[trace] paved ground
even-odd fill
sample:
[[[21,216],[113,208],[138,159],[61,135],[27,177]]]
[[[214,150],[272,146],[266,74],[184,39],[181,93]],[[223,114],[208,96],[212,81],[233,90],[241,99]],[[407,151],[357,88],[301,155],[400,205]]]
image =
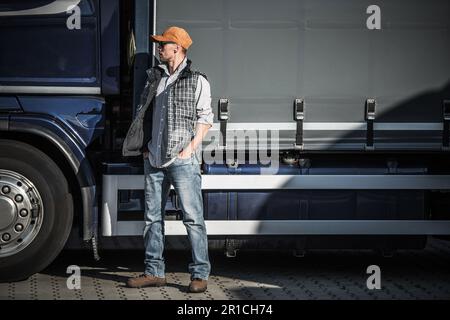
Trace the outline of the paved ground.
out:
[[[385,258],[371,251],[355,251],[343,250],[312,251],[302,258],[297,258],[286,252],[239,252],[236,258],[228,258],[218,251],[211,252],[210,256],[213,268],[207,292],[203,294],[190,294],[186,292],[189,276],[186,269],[191,256],[188,251],[170,251],[166,254],[168,286],[161,288],[130,289],[123,285],[128,276],[138,275],[142,270],[143,252],[135,250],[101,251],[102,261],[94,262],[90,251],[82,250],[66,250],[44,271],[22,282],[0,284],[0,299],[162,299],[166,300],[175,299],[223,299],[227,300],[242,299],[389,299],[450,299],[450,242],[431,238],[426,249],[421,251],[412,250],[398,251],[392,258]],[[365,271],[369,265],[378,265],[381,270],[381,290],[369,290],[365,284],[369,275]],[[81,269],[81,290],[71,290],[67,289],[67,280],[70,275],[66,273],[68,265],[78,265]]]

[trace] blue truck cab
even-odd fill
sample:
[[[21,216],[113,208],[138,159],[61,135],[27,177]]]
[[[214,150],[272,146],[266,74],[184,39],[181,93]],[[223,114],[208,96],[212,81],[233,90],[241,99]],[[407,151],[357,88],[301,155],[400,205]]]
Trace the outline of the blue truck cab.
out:
[[[80,225],[81,237],[87,241],[96,237],[98,172],[95,166],[95,153],[103,152],[106,120],[108,100],[120,98],[120,1],[1,1],[0,6],[1,41],[0,68],[0,140],[8,144],[1,147],[2,158],[18,147],[24,147],[22,157],[37,171],[29,175],[41,175],[50,184],[54,184],[53,205],[44,203],[45,195],[39,194],[34,214],[29,213],[23,217],[26,211],[31,211],[32,204],[22,200],[23,209],[8,200],[14,190],[6,185],[2,207],[3,211],[9,211],[2,224],[2,274],[11,278],[22,277],[30,272],[17,269],[17,262],[8,262],[20,251],[26,258],[22,264],[27,271],[34,260],[40,269],[61,250],[71,229],[74,212],[76,224]],[[46,219],[60,219],[61,225],[53,227],[54,231],[47,231],[46,239],[40,239],[41,230],[46,227]],[[52,181],[47,168],[39,167],[51,161],[60,171],[61,180]],[[45,247],[52,252],[41,258],[37,257]],[[97,144],[91,158],[89,147]],[[31,248],[33,243],[40,243],[41,249]],[[58,209],[57,202],[66,203]],[[22,233],[16,235],[17,225]],[[21,177],[9,178],[20,181]],[[33,162],[34,156],[40,159]]]

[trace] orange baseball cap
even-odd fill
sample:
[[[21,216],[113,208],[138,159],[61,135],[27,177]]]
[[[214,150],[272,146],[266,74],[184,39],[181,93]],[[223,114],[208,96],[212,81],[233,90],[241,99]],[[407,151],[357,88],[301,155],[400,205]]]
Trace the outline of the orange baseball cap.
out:
[[[165,30],[162,35],[151,35],[151,39],[155,42],[174,42],[186,49],[188,49],[192,43],[192,39],[191,38],[185,29],[178,27],[172,26]]]

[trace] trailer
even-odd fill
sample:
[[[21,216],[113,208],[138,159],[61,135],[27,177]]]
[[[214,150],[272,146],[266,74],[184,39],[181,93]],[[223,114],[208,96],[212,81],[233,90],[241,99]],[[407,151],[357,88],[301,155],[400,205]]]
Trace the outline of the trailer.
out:
[[[429,235],[450,235],[450,20],[450,3],[445,0],[422,1],[298,0],[263,1],[211,0],[190,1],[170,0],[62,0],[56,1],[0,1],[0,280],[19,280],[38,272],[50,264],[63,248],[71,232],[91,245],[97,258],[98,239],[143,235],[144,185],[142,156],[123,157],[121,151],[124,138],[136,113],[149,68],[158,63],[149,34],[159,34],[170,25],[177,25],[188,30],[194,41],[188,55],[194,67],[207,75],[211,85],[215,122],[203,142],[201,151],[202,189],[205,219],[210,242],[232,257],[241,248],[290,248],[299,256],[309,249],[340,248],[367,248],[385,251],[423,248]],[[166,205],[165,233],[168,238],[186,235],[176,192],[172,189]]]

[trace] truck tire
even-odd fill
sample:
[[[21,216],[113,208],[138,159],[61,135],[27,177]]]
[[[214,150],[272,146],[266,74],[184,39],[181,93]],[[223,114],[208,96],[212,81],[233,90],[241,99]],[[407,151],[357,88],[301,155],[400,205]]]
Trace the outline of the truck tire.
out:
[[[49,156],[31,145],[17,141],[0,139],[0,282],[23,280],[47,267],[61,251],[67,240],[72,226],[73,216],[73,203],[67,180],[61,170]]]

